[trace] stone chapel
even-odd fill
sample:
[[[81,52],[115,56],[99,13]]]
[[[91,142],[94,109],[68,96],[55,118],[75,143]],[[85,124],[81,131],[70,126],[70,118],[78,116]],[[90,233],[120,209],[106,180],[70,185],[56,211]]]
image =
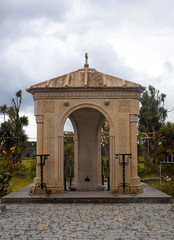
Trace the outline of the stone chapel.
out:
[[[139,104],[140,94],[146,89],[139,84],[124,80],[117,77],[102,73],[94,69],[89,67],[87,55],[84,67],[75,71],[31,86],[27,91],[33,95],[34,103],[34,114],[36,118],[37,128],[37,154],[50,154],[43,169],[44,181],[52,193],[63,193],[64,189],[64,125],[67,118],[71,120],[74,130],[74,175],[73,184],[79,191],[88,190],[96,191],[100,189],[101,185],[101,129],[104,119],[107,119],[109,126],[110,152],[109,150],[110,173],[110,191],[113,193],[123,179],[122,168],[115,156],[117,154],[124,154],[131,153],[132,157],[128,166],[126,167],[125,180],[137,194],[143,191],[137,171],[137,123],[139,112]],[[37,167],[32,189],[40,180],[40,169]],[[84,180],[88,177],[89,179],[88,183]]]

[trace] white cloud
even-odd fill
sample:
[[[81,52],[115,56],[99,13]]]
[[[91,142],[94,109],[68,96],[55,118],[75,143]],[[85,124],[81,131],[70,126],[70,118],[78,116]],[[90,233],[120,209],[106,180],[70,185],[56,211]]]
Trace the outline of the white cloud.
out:
[[[67,118],[67,119],[64,126],[64,131],[74,131],[72,124],[69,118]]]
[[[36,141],[37,135],[37,127],[34,115],[32,113],[28,113],[27,115],[28,117],[29,123],[28,127],[24,127],[25,132],[29,138],[28,140],[31,141]],[[64,126],[64,131],[74,131],[73,128],[72,124],[69,118],[67,118],[67,119]],[[1,116],[0,121],[1,122],[3,122],[3,118]]]
[[[174,35],[173,31],[174,25],[174,1],[168,0],[123,0],[95,0],[74,0],[70,1],[52,0],[48,1],[40,0],[15,0],[11,1],[1,0],[0,17],[0,87],[1,91],[0,98],[0,105],[7,103],[10,104],[10,100],[18,89],[23,89],[23,99],[22,110],[27,115],[33,114],[33,110],[29,107],[33,105],[32,97],[24,90],[31,85],[75,70],[83,66],[84,62],[84,53],[89,52],[89,62],[90,66],[100,71],[132,81],[137,82],[147,87],[150,84],[167,95],[166,102],[166,106],[169,110],[173,108],[173,95],[171,90],[174,86],[174,47],[173,49]],[[171,112],[168,119],[174,122],[174,114]],[[27,131],[30,133],[34,131]]]
[[[28,116],[29,123],[28,127],[24,127],[25,132],[27,135],[29,139],[27,140],[32,141],[36,141],[37,131],[36,127],[36,123],[34,114],[30,113],[27,113],[27,118]],[[23,116],[25,113],[22,113]]]

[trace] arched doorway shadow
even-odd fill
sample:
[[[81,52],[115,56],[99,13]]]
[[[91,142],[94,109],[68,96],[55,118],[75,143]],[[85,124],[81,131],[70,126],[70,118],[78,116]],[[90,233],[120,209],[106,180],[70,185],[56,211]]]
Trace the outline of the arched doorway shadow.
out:
[[[101,149],[101,140],[102,142],[101,133],[101,128],[105,119],[105,117],[101,112],[97,110],[92,108],[87,107],[85,108],[81,108],[74,111],[68,116],[71,121],[74,128],[74,134],[73,138],[74,144],[74,171],[73,176],[74,174],[73,184],[71,185],[71,189],[81,191],[104,190],[102,183],[105,184],[102,180],[102,172]],[[64,157],[64,163],[66,161]]]

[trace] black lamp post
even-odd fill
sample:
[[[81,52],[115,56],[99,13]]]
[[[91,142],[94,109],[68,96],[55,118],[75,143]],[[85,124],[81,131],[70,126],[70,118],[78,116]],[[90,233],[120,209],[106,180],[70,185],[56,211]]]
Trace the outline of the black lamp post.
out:
[[[29,191],[29,195],[32,196],[35,194],[37,188],[45,189],[46,196],[48,196],[49,197],[51,193],[51,190],[47,190],[47,186],[46,183],[43,182],[43,167],[45,166],[45,162],[49,155],[50,154],[38,154],[34,156],[36,157],[40,157],[40,162],[37,162],[37,158],[36,160],[36,164],[39,168],[40,166],[41,176],[41,182],[36,184],[33,192],[31,191]]]

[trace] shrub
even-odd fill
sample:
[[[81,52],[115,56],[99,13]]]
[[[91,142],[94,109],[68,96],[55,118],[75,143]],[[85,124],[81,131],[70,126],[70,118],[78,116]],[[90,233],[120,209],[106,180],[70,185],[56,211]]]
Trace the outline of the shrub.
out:
[[[9,186],[9,182],[11,178],[11,176],[10,172],[9,172],[5,170],[4,169],[2,163],[0,163],[0,197],[2,197],[6,195],[7,193],[8,188]]]
[[[171,196],[174,198],[174,182],[173,181],[169,182],[166,181],[162,182],[162,183],[160,187],[162,191]]]
[[[153,176],[157,174],[154,168],[154,164],[150,162],[150,161],[146,159],[145,163],[139,163],[138,166],[138,174],[141,178],[144,177],[149,177],[153,175]]]

